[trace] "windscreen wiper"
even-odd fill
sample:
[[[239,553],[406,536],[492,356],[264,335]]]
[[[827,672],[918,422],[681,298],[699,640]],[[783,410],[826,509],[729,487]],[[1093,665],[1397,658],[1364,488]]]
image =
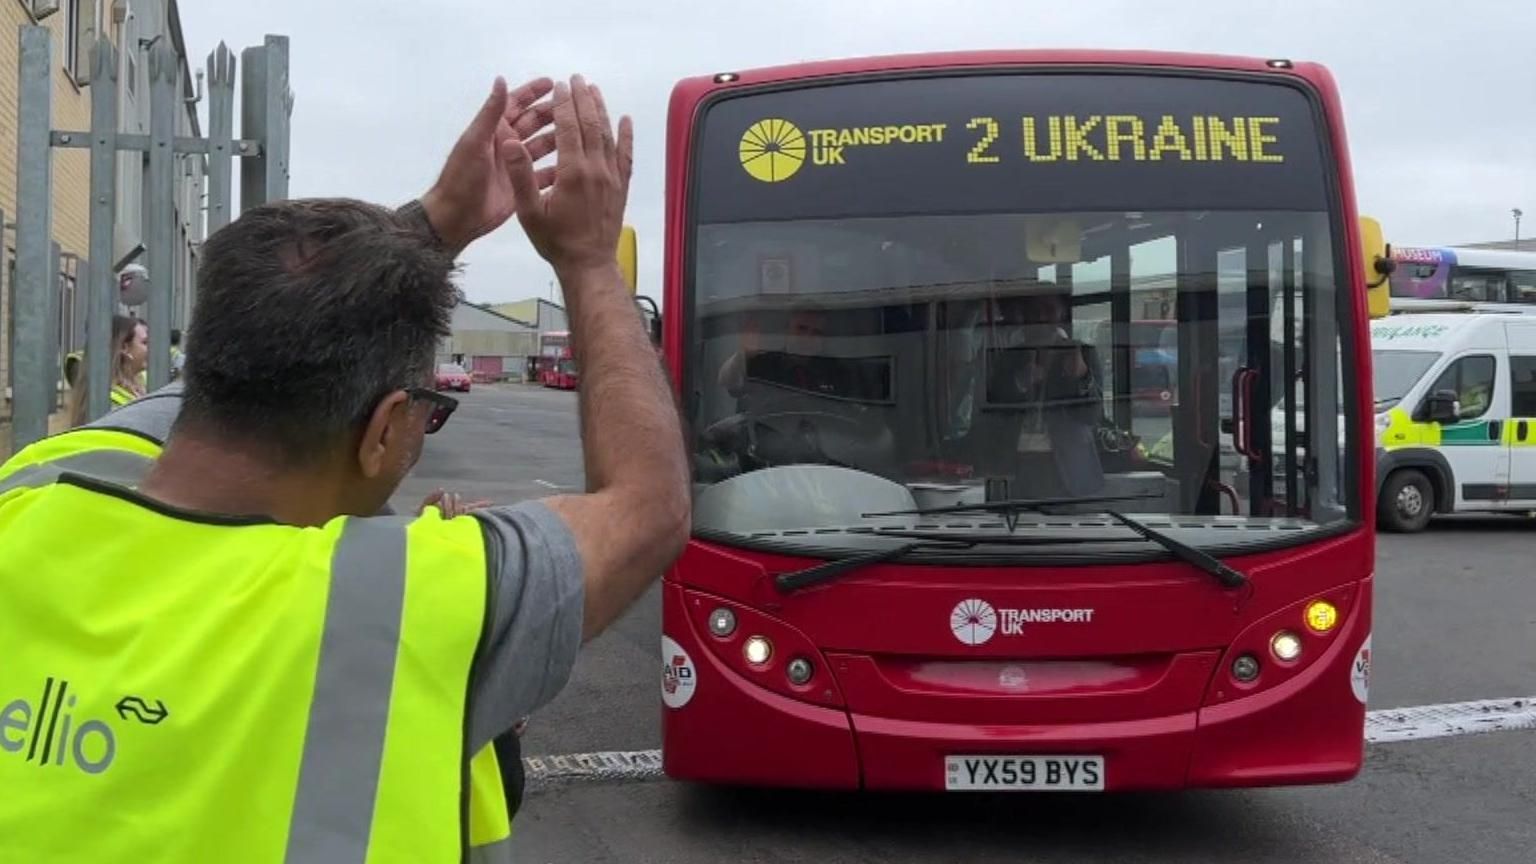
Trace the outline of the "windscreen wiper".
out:
[[[1126,542],[1138,542],[1133,538],[1113,538],[1078,536],[1064,537],[1031,537],[1008,535],[959,535],[951,537],[935,532],[882,530],[870,536],[877,536],[910,539],[914,541],[887,549],[842,558],[802,569],[779,574],[775,578],[775,583],[781,591],[792,591],[829,581],[865,567],[896,560],[923,549],[966,550],[981,545],[1010,546],[1014,547]]]
[[[960,549],[968,548],[975,544],[964,542],[917,541],[874,552],[851,556],[798,570],[779,574],[775,578],[775,584],[782,591],[793,591],[832,580],[855,570],[881,563],[896,560],[923,548],[941,548],[946,547]]]
[[[1163,499],[1161,494],[1080,496],[1030,499],[1013,499],[905,510],[862,514],[866,518],[906,515],[929,515],[985,512],[1002,515],[1010,533],[1016,526],[1018,515],[1022,512],[1035,512],[1048,513],[1050,508],[1064,506],[1155,499]]]
[[[1228,588],[1239,588],[1248,582],[1244,573],[1228,566],[1217,558],[1203,551],[1185,544],[1140,522],[1115,511],[1107,510],[1107,514],[1147,539],[1159,544],[1181,560],[1215,577],[1222,586]]]

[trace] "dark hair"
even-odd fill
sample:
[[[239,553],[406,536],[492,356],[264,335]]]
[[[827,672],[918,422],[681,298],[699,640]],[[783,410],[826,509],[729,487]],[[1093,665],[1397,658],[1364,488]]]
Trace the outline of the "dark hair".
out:
[[[171,329],[169,336],[169,343],[174,346],[179,345],[182,335],[181,329]]]
[[[461,296],[452,281],[454,263],[394,211],[351,199],[288,200],[252,208],[206,241],[198,274],[199,294],[187,338],[200,347],[186,359],[184,402],[178,423],[224,437],[266,445],[278,459],[288,464],[312,463],[354,436],[380,398],[393,391],[421,386],[428,380],[439,341],[450,333],[451,312]]]

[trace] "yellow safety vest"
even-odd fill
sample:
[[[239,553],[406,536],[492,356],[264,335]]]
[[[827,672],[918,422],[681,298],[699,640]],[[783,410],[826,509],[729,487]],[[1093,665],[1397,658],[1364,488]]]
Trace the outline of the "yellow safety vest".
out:
[[[511,821],[499,763],[492,743],[483,747],[472,759],[470,765],[469,835],[470,864],[500,864],[510,861]]]
[[[125,405],[133,401],[137,398],[132,391],[120,385],[114,384],[111,389],[110,394],[111,403],[115,406],[120,406]]]
[[[494,745],[488,743],[472,759],[470,769],[469,837],[473,862],[477,864],[510,860],[502,850],[511,840],[511,822],[506,791]],[[148,436],[112,428],[81,427],[35,441],[0,465],[0,486],[10,476],[25,468],[55,463],[92,452],[113,451],[154,459],[158,457],[162,449],[161,443]],[[121,477],[131,486],[137,486],[137,475]]]
[[[162,448],[160,443],[150,438],[116,429],[85,427],[83,426],[41,439],[27,446],[0,465],[0,482],[21,469],[45,464],[95,451],[120,451],[152,459],[158,457]]]
[[[63,469],[129,483],[147,470],[149,441],[115,430],[80,429],[36,443],[0,467],[0,536],[11,553],[0,564],[0,652],[0,788],[28,788],[28,795],[0,797],[0,860],[82,859],[219,860],[327,860],[339,853],[370,862],[459,859],[465,695],[441,682],[467,679],[483,616],[485,564],[477,526],[470,520],[338,519],[317,530],[267,524],[215,524],[171,516],[91,480],[53,481]],[[476,859],[504,853],[510,829],[495,753],[489,744],[472,760],[469,839]],[[367,646],[348,635],[351,627],[386,636],[393,624],[398,639]],[[69,547],[81,521],[92,524],[101,541]],[[80,831],[110,813],[101,832]],[[64,718],[56,736],[39,724]],[[30,694],[38,674],[49,696]],[[407,566],[388,571],[405,550]],[[41,764],[61,773],[35,774]]]

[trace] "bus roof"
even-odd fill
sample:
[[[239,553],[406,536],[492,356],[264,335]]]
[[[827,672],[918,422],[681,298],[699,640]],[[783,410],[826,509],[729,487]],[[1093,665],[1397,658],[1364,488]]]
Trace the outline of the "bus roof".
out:
[[[879,55],[797,63],[741,70],[722,70],[717,74],[693,77],[679,81],[676,91],[708,90],[724,86],[752,85],[816,77],[838,76],[887,71],[916,71],[970,67],[1043,66],[1107,66],[1182,68],[1297,76],[1319,83],[1331,82],[1331,77],[1319,64],[1267,58],[1177,52],[1063,49],[1040,50],[993,50]]]
[[[1536,304],[1512,303],[1435,298],[1424,299],[1418,298],[1395,297],[1390,299],[1390,311],[1392,316],[1405,314],[1446,313],[1514,314],[1536,315]]]
[[[1445,245],[1447,246],[1394,246],[1392,258],[1397,261],[1426,260],[1436,261],[1449,259],[1459,266],[1536,270],[1536,251],[1521,251]]]

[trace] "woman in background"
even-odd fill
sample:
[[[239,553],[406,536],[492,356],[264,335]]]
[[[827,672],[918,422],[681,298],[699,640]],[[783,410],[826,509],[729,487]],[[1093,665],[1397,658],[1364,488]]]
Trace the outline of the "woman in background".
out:
[[[111,398],[112,408],[120,407],[144,395],[142,372],[146,371],[148,354],[147,325],[135,318],[115,314],[112,325],[111,344],[113,348]],[[88,423],[87,399],[89,377],[86,371],[87,365],[83,359],[77,365],[78,373],[71,384],[70,399],[70,428]]]

